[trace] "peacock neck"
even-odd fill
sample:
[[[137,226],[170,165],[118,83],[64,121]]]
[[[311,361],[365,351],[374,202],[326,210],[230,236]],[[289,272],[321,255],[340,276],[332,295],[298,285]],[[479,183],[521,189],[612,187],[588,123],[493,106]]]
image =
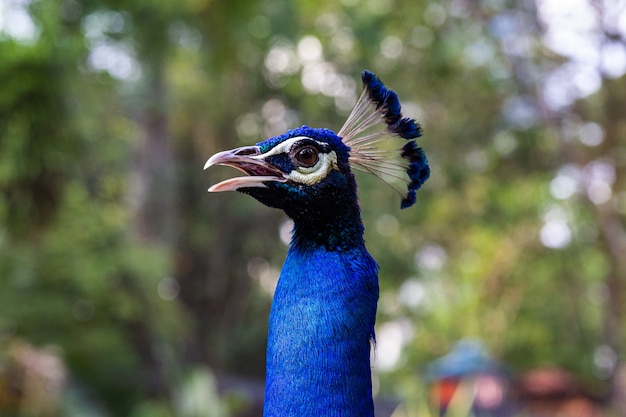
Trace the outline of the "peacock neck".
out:
[[[294,225],[291,246],[305,250],[317,247],[323,247],[329,251],[348,251],[356,249],[361,249],[365,250],[363,237],[364,229],[360,213],[356,191],[356,184],[334,195],[326,196],[323,201],[312,204],[299,205],[285,208],[287,215],[293,219]]]
[[[370,359],[370,344],[373,337],[378,294],[377,265],[362,245],[343,250],[332,250],[323,245],[291,245],[277,285],[270,316],[267,355],[266,397],[264,415],[268,416],[373,416]]]
[[[294,222],[292,246],[304,250],[312,249],[318,247],[322,247],[330,251],[349,251],[355,248],[364,248],[363,230],[360,222],[357,224],[344,222],[339,219],[325,222],[295,219]]]

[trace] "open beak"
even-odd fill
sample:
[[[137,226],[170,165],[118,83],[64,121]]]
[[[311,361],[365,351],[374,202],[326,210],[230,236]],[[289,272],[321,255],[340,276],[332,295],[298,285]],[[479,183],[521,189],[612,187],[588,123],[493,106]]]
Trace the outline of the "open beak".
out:
[[[247,176],[232,178],[211,186],[208,190],[210,192],[235,191],[242,188],[249,188],[253,187],[262,188],[266,187],[265,183],[269,181],[278,182],[285,182],[286,180],[282,172],[275,167],[265,162],[262,158],[261,152],[259,146],[247,146],[217,153],[208,159],[204,166],[205,170],[214,165],[221,165],[230,166],[239,170],[246,174]]]

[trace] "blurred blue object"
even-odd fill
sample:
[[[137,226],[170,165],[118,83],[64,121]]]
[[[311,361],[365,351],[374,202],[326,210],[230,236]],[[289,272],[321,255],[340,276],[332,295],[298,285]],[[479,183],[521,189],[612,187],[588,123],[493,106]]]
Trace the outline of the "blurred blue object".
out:
[[[460,378],[466,376],[485,373],[504,373],[504,368],[499,364],[490,358],[483,345],[480,341],[472,339],[465,339],[456,343],[452,351],[448,354],[426,365],[426,376],[427,380],[432,381],[447,378]]]

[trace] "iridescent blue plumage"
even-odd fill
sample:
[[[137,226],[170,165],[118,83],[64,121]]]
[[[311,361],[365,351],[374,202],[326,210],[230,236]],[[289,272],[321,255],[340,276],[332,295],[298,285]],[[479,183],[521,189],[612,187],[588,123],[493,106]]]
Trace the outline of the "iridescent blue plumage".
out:
[[[373,407],[370,365],[370,343],[373,333],[378,295],[377,266],[362,244],[348,251],[330,251],[323,246],[311,247],[292,245],[282,270],[274,297],[270,317],[267,356],[266,395],[264,415],[280,417],[289,416],[373,416]]]
[[[374,413],[370,365],[370,347],[373,340],[378,294],[378,266],[366,250],[355,179],[350,169],[359,167],[383,179],[388,176],[405,181],[409,191],[402,199],[401,208],[407,207],[415,203],[415,192],[429,176],[428,164],[422,150],[413,140],[421,135],[421,127],[412,119],[403,117],[397,94],[384,86],[374,74],[363,72],[364,92],[347,122],[339,132],[303,126],[251,146],[218,153],[208,160],[204,168],[217,164],[234,166],[249,176],[229,179],[211,187],[210,191],[236,190],[252,196],[267,206],[282,209],[294,222],[291,244],[279,278],[270,313],[267,353],[266,395],[264,417],[313,417],[338,416],[371,417]],[[389,161],[385,158],[389,153],[377,149],[375,145],[387,136],[405,138],[408,142],[392,153],[402,162]],[[381,132],[370,132],[381,120],[386,129]]]

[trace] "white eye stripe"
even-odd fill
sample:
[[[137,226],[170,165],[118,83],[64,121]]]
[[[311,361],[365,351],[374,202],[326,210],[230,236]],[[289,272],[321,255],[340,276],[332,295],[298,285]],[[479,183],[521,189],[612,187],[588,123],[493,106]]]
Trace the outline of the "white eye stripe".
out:
[[[325,144],[305,136],[300,136],[298,137],[291,138],[282,142],[271,149],[267,152],[263,154],[254,156],[253,158],[258,159],[263,159],[267,157],[284,153],[289,153],[294,144],[302,140],[307,140],[315,142],[321,146],[325,146]]]

